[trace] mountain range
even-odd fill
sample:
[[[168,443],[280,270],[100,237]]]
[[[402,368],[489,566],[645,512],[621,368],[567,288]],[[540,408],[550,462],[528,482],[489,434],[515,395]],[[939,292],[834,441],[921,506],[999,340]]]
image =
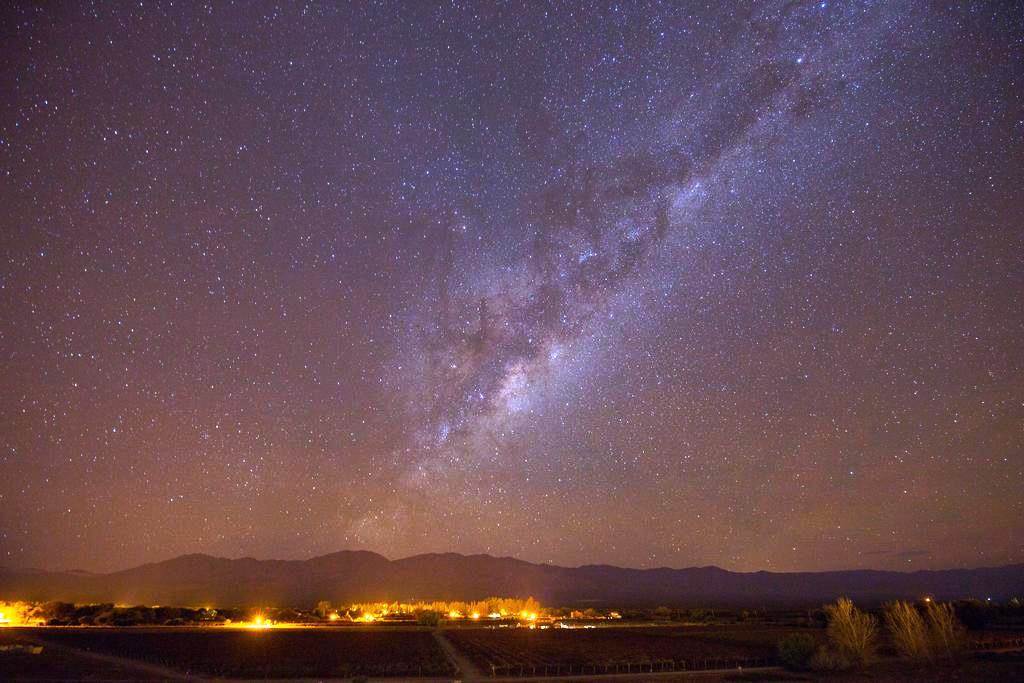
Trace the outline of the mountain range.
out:
[[[564,567],[490,555],[424,554],[395,560],[367,551],[342,551],[305,560],[226,559],[197,553],[106,574],[0,568],[0,599],[51,600],[137,604],[245,606],[255,605],[305,607],[324,599],[337,603],[378,600],[474,600],[491,596],[514,597],[534,596],[544,604],[566,606],[795,606],[816,605],[843,595],[868,604],[896,598],[916,598],[928,593],[939,599],[976,598],[1004,599],[1024,595],[1024,564],[984,568],[905,572],[864,570],[813,572],[733,572],[714,567],[634,569],[603,565]]]

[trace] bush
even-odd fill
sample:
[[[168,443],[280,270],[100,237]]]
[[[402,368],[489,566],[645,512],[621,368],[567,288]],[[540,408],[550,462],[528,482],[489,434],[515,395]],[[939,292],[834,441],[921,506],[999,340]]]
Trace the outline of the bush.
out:
[[[710,610],[702,608],[693,608],[688,611],[687,616],[687,620],[691,622],[702,623],[711,623],[714,618],[714,612]]]
[[[854,606],[849,598],[839,598],[835,604],[824,606],[829,618],[827,633],[836,653],[844,660],[855,665],[863,665],[873,661],[877,647],[877,620],[871,615],[863,612]]]
[[[778,654],[780,662],[787,668],[793,670],[804,670],[808,668],[817,648],[814,637],[806,633],[793,633],[783,638],[778,644]]]
[[[439,612],[431,610],[424,610],[417,612],[416,617],[417,623],[421,625],[435,627],[439,625],[441,619],[441,615]]]
[[[47,620],[54,620],[63,621],[68,620],[75,615],[75,605],[71,603],[59,602],[54,601],[43,604],[37,611],[39,616]]]
[[[839,653],[826,647],[819,647],[811,659],[809,663],[810,668],[816,671],[838,671],[846,669],[850,667],[850,662]]]
[[[899,655],[905,658],[916,661],[923,661],[931,658],[928,629],[918,609],[912,604],[902,601],[897,601],[884,605],[884,618],[893,643]]]
[[[928,601],[925,605],[925,613],[927,624],[927,635],[932,653],[939,657],[954,657],[965,647],[965,639],[964,628],[958,620],[951,604]]]

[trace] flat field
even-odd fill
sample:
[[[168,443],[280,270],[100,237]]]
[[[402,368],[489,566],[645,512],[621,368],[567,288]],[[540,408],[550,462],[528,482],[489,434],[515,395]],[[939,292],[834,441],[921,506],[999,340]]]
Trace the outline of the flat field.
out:
[[[773,664],[778,640],[794,630],[783,628],[760,628],[627,627],[584,629],[457,629],[446,631],[446,635],[484,674],[508,675],[533,674],[588,674],[687,670]],[[823,631],[806,629],[815,636],[824,639]]]
[[[248,630],[220,628],[55,628],[40,631],[37,635],[41,642],[156,664],[189,674],[235,678],[268,678],[382,676],[434,676],[454,673],[438,643],[428,631],[383,629],[332,629],[328,628]]]
[[[32,680],[101,680],[116,681],[161,680],[165,678],[158,673],[145,670],[127,663],[100,660],[68,650],[51,648],[45,645],[39,650],[39,641],[33,637],[31,631],[3,627],[0,631],[0,681]]]
[[[88,627],[0,628],[0,680],[150,680],[188,676],[254,679],[268,678],[443,677],[456,674],[432,632],[418,627],[364,626],[253,630],[218,627]],[[468,674],[473,673],[470,661],[482,676],[569,676],[571,680],[589,680],[600,673],[639,674],[638,680],[651,672],[678,672],[718,668],[751,667],[775,663],[777,642],[791,632],[805,632],[824,643],[824,629],[762,625],[678,626],[667,625],[576,629],[449,628],[442,631]],[[788,674],[784,672],[719,674],[731,680],[987,680],[1024,681],[1024,634],[1006,631],[972,633],[971,642],[988,646],[988,651],[923,669],[888,658],[866,671]]]

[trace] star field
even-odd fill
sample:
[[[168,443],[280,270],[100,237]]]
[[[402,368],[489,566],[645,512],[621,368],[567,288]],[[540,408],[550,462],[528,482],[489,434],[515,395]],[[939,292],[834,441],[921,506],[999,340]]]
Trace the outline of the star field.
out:
[[[0,564],[109,570],[190,552],[289,559],[360,547],[395,557],[430,551],[483,552],[562,564],[717,565],[730,569],[934,568],[1024,562],[1024,14],[1011,3],[827,2],[699,3],[186,3],[14,5],[5,9],[0,126]]]

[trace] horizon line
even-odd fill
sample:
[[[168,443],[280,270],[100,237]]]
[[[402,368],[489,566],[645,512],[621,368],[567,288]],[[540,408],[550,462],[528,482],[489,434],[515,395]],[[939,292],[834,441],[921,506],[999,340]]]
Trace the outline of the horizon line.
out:
[[[1024,565],[1024,560],[995,564],[935,568],[897,569],[883,569],[874,567],[806,570],[801,569],[787,570],[766,569],[744,570],[729,569],[713,564],[672,567],[667,565],[648,567],[625,566],[604,562],[594,562],[575,565],[567,565],[526,560],[510,555],[494,555],[486,552],[472,553],[462,553],[454,551],[430,551],[392,558],[377,551],[345,548],[300,559],[288,559],[271,557],[259,558],[249,555],[231,557],[203,552],[189,552],[106,571],[97,571],[78,568],[60,569],[49,569],[45,567],[0,565],[0,571],[34,571],[55,574],[81,573],[99,575],[109,575],[149,566],[162,564],[189,557],[201,557],[234,562],[241,561],[302,563],[344,553],[375,555],[390,563],[431,556],[456,556],[462,558],[483,557],[498,560],[510,560],[535,566],[562,569],[580,569],[592,567],[603,567],[631,571],[661,571],[716,570],[733,574],[819,574],[861,572],[873,572],[897,574],[910,574],[928,572],[973,571],[1020,566]]]

